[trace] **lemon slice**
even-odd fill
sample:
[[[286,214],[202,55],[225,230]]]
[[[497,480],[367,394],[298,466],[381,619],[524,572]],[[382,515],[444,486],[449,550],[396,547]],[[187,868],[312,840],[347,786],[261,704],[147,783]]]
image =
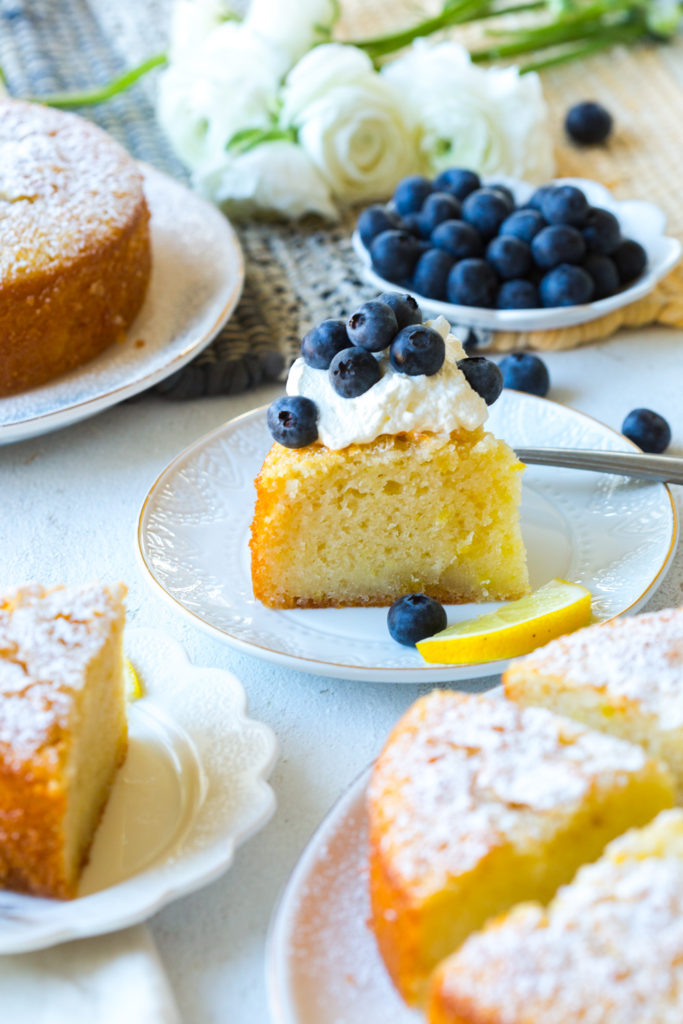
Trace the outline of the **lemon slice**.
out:
[[[133,666],[129,660],[125,658],[124,663],[124,672],[126,699],[131,702],[139,699],[142,695],[142,685],[138,676]]]
[[[432,663],[467,664],[501,660],[526,654],[556,637],[573,631],[587,624],[591,616],[591,596],[589,591],[580,585],[559,579],[553,579],[529,596],[509,603],[494,612],[461,622],[417,643],[417,648],[425,661]]]

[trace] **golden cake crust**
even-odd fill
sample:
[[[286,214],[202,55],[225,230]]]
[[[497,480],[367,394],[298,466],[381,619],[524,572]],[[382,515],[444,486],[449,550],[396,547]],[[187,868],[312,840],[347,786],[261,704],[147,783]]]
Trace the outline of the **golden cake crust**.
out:
[[[103,131],[81,117],[5,98],[0,107],[0,396],[32,388],[81,365],[123,336],[141,307],[149,279],[151,264],[148,211],[139,171],[127,152]]]

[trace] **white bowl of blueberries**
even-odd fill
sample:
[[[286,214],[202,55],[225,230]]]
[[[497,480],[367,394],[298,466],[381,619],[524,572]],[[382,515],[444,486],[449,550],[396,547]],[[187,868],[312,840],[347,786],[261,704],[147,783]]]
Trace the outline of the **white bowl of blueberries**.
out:
[[[560,178],[538,188],[526,182],[503,177],[483,178],[468,169],[452,168],[432,180],[415,175],[400,181],[389,204],[373,204],[361,212],[353,238],[353,246],[363,262],[365,279],[383,292],[398,287],[411,291],[429,316],[443,315],[455,326],[487,331],[530,331],[569,327],[601,317],[648,294],[681,258],[680,241],[665,234],[665,215],[658,206],[643,200],[616,201],[605,187],[590,179]]]

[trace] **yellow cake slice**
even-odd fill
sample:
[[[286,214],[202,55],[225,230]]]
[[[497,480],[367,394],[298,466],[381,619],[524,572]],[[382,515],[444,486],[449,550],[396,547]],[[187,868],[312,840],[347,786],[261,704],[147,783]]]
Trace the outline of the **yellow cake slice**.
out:
[[[546,911],[539,903],[525,903],[487,926],[484,932],[474,935],[435,972],[429,1000],[428,1024],[646,1024],[678,1024],[683,1018],[683,811],[677,810],[662,813],[648,827],[630,832],[610,844],[599,861],[580,870],[573,883],[561,889]]]
[[[542,705],[598,729],[643,745],[650,755],[662,759],[668,766],[676,780],[678,801],[683,800],[683,608],[639,615],[592,626],[556,640],[512,664],[504,675],[505,692],[510,699],[525,705]]]
[[[523,709],[503,699],[436,690],[416,702],[397,724],[374,768],[368,792],[371,925],[388,972],[402,995],[410,1003],[422,1001],[432,969],[491,917],[528,898],[548,902],[560,885],[569,881],[579,866],[598,857],[607,842],[633,825],[644,824],[673,802],[673,784],[664,766],[647,758],[641,747],[593,731],[543,709]]]
[[[0,594],[0,887],[46,896],[73,897],[115,774],[127,751],[127,736],[123,649],[125,585],[92,584],[75,588],[28,586]]]

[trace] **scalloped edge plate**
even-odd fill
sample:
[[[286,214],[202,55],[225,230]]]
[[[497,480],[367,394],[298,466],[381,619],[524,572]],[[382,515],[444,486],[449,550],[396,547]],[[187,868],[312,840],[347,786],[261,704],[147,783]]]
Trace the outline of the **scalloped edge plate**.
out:
[[[275,810],[275,795],[266,780],[276,758],[277,742],[270,727],[247,717],[247,696],[237,677],[224,669],[193,667],[180,644],[157,630],[126,628],[125,649],[143,684],[143,697],[129,705],[129,753],[116,779],[81,882],[79,896],[71,901],[49,900],[6,891],[0,892],[0,954],[24,952],[112,931],[143,921],[169,903],[215,880],[230,868],[236,847],[265,825]]]
[[[648,261],[645,273],[629,286],[613,296],[590,303],[577,306],[503,311],[466,306],[433,300],[412,292],[425,314],[433,317],[444,315],[455,328],[461,327],[492,331],[526,331],[565,328],[597,319],[637,300],[651,292],[659,281],[679,262],[683,248],[679,240],[664,234],[666,219],[661,207],[644,200],[617,201],[606,188],[597,182],[579,178],[557,178],[552,183],[574,185],[584,191],[591,205],[603,207],[613,213],[619,221],[624,235],[638,241],[646,250]],[[352,236],[353,249],[362,261],[364,279],[380,291],[404,291],[396,284],[382,278],[372,270],[369,252],[363,244],[356,229]],[[483,178],[484,184],[495,181],[510,188],[518,202],[523,203],[537,187],[521,180],[502,176]]]

